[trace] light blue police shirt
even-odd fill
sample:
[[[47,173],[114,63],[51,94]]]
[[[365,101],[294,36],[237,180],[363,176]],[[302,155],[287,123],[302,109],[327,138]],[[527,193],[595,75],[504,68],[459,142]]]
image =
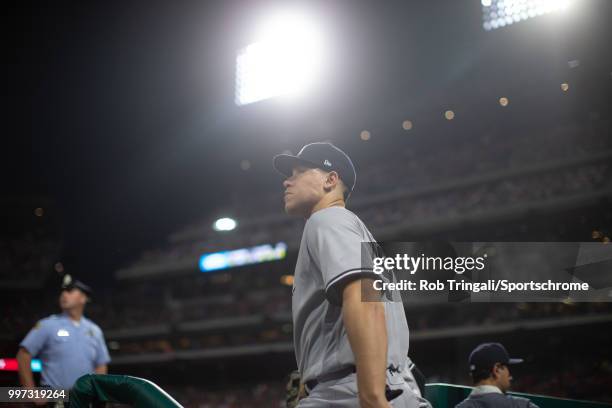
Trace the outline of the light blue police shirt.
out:
[[[59,389],[71,389],[77,379],[83,375],[93,373],[96,367],[110,363],[110,358],[101,329],[89,319],[82,317],[78,323],[73,321],[65,314],[55,314],[41,320],[33,327],[19,346],[24,348],[34,357],[41,358],[42,365],[41,385]]]

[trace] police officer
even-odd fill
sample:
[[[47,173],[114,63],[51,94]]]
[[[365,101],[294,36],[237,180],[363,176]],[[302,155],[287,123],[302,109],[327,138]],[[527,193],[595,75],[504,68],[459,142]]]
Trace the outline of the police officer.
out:
[[[69,275],[65,275],[63,283],[59,303],[62,310],[62,314],[55,314],[41,320],[33,327],[21,343],[17,356],[20,381],[23,387],[34,387],[35,385],[31,369],[31,358],[37,356],[41,359],[43,368],[41,378],[41,385],[55,389],[70,389],[80,376],[91,373],[106,374],[110,358],[101,329],[90,320],[83,316],[85,306],[91,295],[91,287],[78,280],[73,280]]]
[[[475,386],[469,397],[455,407],[458,408],[539,408],[529,400],[525,398],[507,395],[506,392],[510,389],[510,385],[512,378],[510,374],[509,365],[521,363],[523,359],[513,359],[509,357],[508,353],[503,345],[499,343],[483,343],[474,349],[469,357],[469,366],[471,375]]]

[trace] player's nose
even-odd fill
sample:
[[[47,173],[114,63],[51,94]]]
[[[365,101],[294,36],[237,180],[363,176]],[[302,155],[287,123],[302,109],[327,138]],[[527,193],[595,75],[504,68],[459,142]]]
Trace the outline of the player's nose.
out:
[[[285,189],[289,187],[291,185],[290,178],[288,178],[283,181],[283,186]]]

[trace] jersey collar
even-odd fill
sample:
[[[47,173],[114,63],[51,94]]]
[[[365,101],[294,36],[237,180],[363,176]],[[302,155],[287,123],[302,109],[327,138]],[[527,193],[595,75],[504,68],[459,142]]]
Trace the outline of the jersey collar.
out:
[[[503,394],[501,390],[496,386],[490,385],[482,385],[474,387],[474,388],[470,395],[473,396],[484,394],[494,393]]]

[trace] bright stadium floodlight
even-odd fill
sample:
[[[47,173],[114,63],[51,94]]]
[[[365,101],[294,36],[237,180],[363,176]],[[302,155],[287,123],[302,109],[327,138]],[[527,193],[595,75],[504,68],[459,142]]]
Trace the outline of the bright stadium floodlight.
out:
[[[216,231],[230,231],[236,228],[237,224],[237,223],[234,219],[230,218],[221,218],[217,220],[216,220],[214,224],[213,225],[213,229]]]
[[[565,10],[570,6],[572,0],[481,0],[483,13],[483,28],[487,31],[499,28],[548,13]]]
[[[315,24],[296,13],[282,13],[276,15],[264,24],[257,42],[253,43],[238,52],[236,63],[236,84],[235,103],[240,106],[279,96],[294,96],[300,94],[313,84],[320,70],[323,57],[323,46],[322,36]]]

